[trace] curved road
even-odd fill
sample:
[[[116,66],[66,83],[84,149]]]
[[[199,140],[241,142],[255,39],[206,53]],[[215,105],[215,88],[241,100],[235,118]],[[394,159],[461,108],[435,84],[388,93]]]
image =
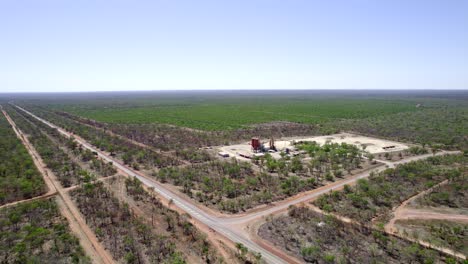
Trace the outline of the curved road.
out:
[[[314,190],[299,196],[295,199],[291,199],[279,202],[275,206],[241,216],[223,217],[212,216],[192,203],[176,194],[159,183],[122,164],[110,156],[91,145],[83,139],[75,137],[76,141],[84,147],[97,153],[103,159],[114,164],[119,169],[131,176],[138,178],[144,184],[151,187],[163,197],[174,202],[172,203],[183,210],[197,220],[236,243],[241,243],[252,251],[261,253],[262,257],[266,262],[276,264],[283,263],[287,263],[286,261],[250,240],[247,233],[234,226],[237,224],[243,224],[288,208],[289,206],[308,201],[332,190],[341,188],[346,184],[350,184],[359,179],[369,177],[371,170],[361,173],[348,178]],[[434,154],[420,155],[422,156],[413,157],[395,162],[385,162],[386,166],[381,166],[371,171],[377,172],[384,170],[387,166],[392,167],[399,164],[426,158]],[[56,129],[62,134],[67,137],[73,136],[72,134],[55,125],[16,105],[12,104],[19,109],[51,127]],[[450,152],[441,151],[435,155],[459,153],[454,151]]]

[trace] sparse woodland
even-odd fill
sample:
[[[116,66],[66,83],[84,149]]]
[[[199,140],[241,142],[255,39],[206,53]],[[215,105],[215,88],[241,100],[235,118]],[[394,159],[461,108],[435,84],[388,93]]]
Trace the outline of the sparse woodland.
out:
[[[0,210],[0,263],[74,263],[85,264],[92,262],[85,254],[79,243],[78,239],[71,232],[67,221],[60,213],[54,199],[29,202],[19,204],[12,207],[6,208]]]
[[[155,202],[150,208],[155,216],[152,223],[136,215],[132,208],[125,203],[120,202],[111,192],[108,188],[104,187],[102,182],[84,184],[82,188],[72,192],[72,196],[86,219],[87,224],[92,227],[98,237],[117,261],[128,263],[185,263],[188,252],[182,252],[177,244],[183,243],[185,248],[194,251],[199,260],[208,263],[215,263],[221,261],[205,237],[182,216],[175,212],[162,206],[160,202],[146,194],[138,181],[126,181],[126,192],[137,201],[144,203]]]
[[[39,172],[35,166],[31,157],[22,143],[17,137],[11,126],[3,115],[3,113],[0,113],[0,205],[19,200],[31,198],[46,193],[46,187],[41,174]]]
[[[170,242],[176,244],[177,248],[187,256],[195,257],[197,262],[216,263],[222,263],[223,259],[219,255],[211,243],[207,240],[206,235],[199,230],[189,222],[190,216],[186,214],[181,214],[163,205],[159,199],[144,189],[142,183],[136,178],[125,178],[125,191],[127,196],[130,197],[137,207],[148,215],[151,215],[151,222],[148,218],[147,224],[156,230],[159,234],[167,236]]]
[[[461,175],[451,180],[448,184],[437,187],[429,193],[418,198],[415,202],[416,205],[423,206],[437,207],[444,206],[444,207],[465,209],[468,210],[468,168],[465,160],[465,165],[459,168],[463,170]]]
[[[183,257],[181,253],[175,250],[175,245],[169,241],[166,237],[158,235],[152,233],[150,227],[145,224],[137,217],[135,217],[127,205],[121,203],[104,187],[102,181],[94,184],[88,183],[81,188],[72,192],[71,194],[78,207],[85,218],[87,223],[94,231],[99,240],[103,243],[116,260],[127,263],[184,263]]]
[[[269,221],[260,227],[259,235],[263,238],[268,240],[289,253],[309,263],[444,263],[456,263],[456,260],[444,256],[439,252],[421,247],[420,245],[387,235],[383,232],[345,223],[329,215],[322,215],[304,207],[291,207],[287,216],[280,216]]]
[[[371,175],[368,179],[362,179],[358,180],[356,186],[347,186],[341,191],[333,191],[318,198],[314,203],[316,205],[325,211],[332,212],[364,222],[368,222],[373,218],[377,216],[389,213],[394,206],[398,205],[405,200],[418,193],[425,190],[446,179],[454,181],[466,176],[466,167],[467,157],[462,155],[447,155],[445,156],[435,156],[424,160],[412,162],[388,169],[380,173]]]
[[[125,203],[115,198],[112,193],[99,182],[94,184],[89,182],[97,177],[113,175],[117,172],[111,165],[100,160],[91,151],[83,149],[72,140],[64,137],[55,130],[43,125],[36,121],[13,110],[12,116],[21,124],[22,129],[32,132],[29,137],[33,144],[38,146],[41,150],[47,146],[53,150],[45,153],[53,152],[57,155],[43,157],[47,165],[57,174],[63,175],[63,171],[56,168],[70,166],[76,173],[67,175],[78,177],[74,184],[82,183],[81,187],[72,193],[73,198],[76,202],[81,212],[86,218],[87,222],[94,230],[98,237],[117,260],[127,263],[185,263],[187,259],[186,255],[190,255],[191,259],[197,258],[201,261],[208,263],[219,263],[223,261],[211,244],[206,240],[205,235],[187,221],[187,218],[163,206],[161,202],[149,195],[143,188],[140,182],[136,180],[125,181],[127,196],[141,205],[148,206],[155,216],[150,224],[142,218],[135,215],[132,209]],[[62,185],[70,182],[62,180]],[[182,236],[186,240],[181,240]],[[178,249],[180,246],[183,250]]]
[[[192,162],[189,166],[174,167],[164,166],[160,167],[152,155],[160,155],[153,151],[134,145],[131,151],[102,148],[99,143],[103,140],[110,140],[112,146],[123,140],[99,130],[80,123],[84,120],[64,114],[58,114],[33,107],[36,114],[48,119],[86,139],[90,139],[95,145],[116,155],[126,164],[136,169],[153,169],[153,175],[163,183],[167,182],[181,187],[182,191],[189,196],[206,205],[228,212],[236,212],[243,211],[261,204],[267,203],[293,195],[322,185],[326,182],[334,181],[361,167],[363,161],[361,152],[355,146],[344,144],[328,144],[322,147],[302,142],[299,147],[307,151],[311,161],[304,162],[298,157],[291,158],[284,156],[277,161],[268,155],[254,162],[260,166],[260,173],[249,163],[234,161],[221,161],[213,158],[204,150],[189,148],[178,149],[173,153],[161,157],[168,159],[170,155],[174,155],[174,160],[181,159]],[[93,141],[99,135],[100,142]],[[187,133],[200,133],[198,132],[188,131]],[[126,142],[124,146],[132,143]],[[85,123],[92,124],[89,120]]]
[[[89,181],[91,176],[88,172],[84,170],[66,154],[63,150],[41,131],[41,129],[36,126],[21,115],[13,110],[8,112],[20,129],[27,135],[29,140],[41,157],[49,169],[51,169],[63,187],[70,187],[86,180]]]
[[[119,158],[126,164],[138,169],[142,166],[147,168],[160,167],[179,165],[181,163],[176,158],[161,154],[151,150],[143,148],[129,142],[129,141],[110,135],[103,131],[80,123],[37,107],[32,107],[33,112],[44,119],[49,120],[55,124],[83,138],[102,150],[111,153],[111,155],[115,155]]]
[[[327,144],[321,147],[316,144],[310,145],[304,143],[299,147],[307,150],[311,159],[304,163],[300,157],[291,158],[285,155],[277,160],[273,158],[268,154],[254,161],[260,167],[260,171],[256,170],[250,162],[242,162],[235,159],[228,161],[212,161],[179,168],[164,168],[152,174],[161,182],[167,182],[180,187],[185,194],[208,206],[213,206],[221,210],[233,213],[249,209],[255,206],[291,196],[300,192],[312,189],[345,176],[353,170],[360,168],[363,161],[362,154],[356,147],[345,144]]]
[[[417,239],[426,241],[433,245],[441,247],[448,248],[466,255],[468,254],[468,224],[458,223],[453,221],[431,220],[426,220],[418,219],[416,220],[398,220],[397,222],[400,231],[407,236]]]

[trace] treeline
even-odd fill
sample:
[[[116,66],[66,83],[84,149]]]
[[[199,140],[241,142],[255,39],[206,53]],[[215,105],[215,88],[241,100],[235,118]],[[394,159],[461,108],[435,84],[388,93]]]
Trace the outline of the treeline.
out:
[[[390,236],[381,231],[345,223],[329,215],[322,215],[304,207],[292,207],[289,211],[287,216],[281,216],[268,221],[260,227],[259,235],[285,250],[308,263],[457,263],[457,259],[449,258],[436,251],[422,247],[418,244]]]
[[[425,160],[416,161],[390,168],[382,172],[376,174],[372,174],[368,179],[360,179],[355,186],[350,186],[346,185],[342,191],[332,191],[319,197],[314,203],[316,205],[327,212],[334,212],[340,215],[352,218],[359,221],[368,222],[377,215],[381,215],[388,214],[394,207],[410,197],[439,183],[446,179],[456,180],[463,175],[463,171],[460,167],[467,163],[468,157],[461,155],[433,156]]]
[[[12,207],[5,208],[0,211],[0,259],[1,263],[79,263],[81,264],[92,263],[90,259],[85,254],[79,243],[78,238],[73,235],[65,218],[61,216],[55,201],[51,199],[22,203]]]
[[[19,200],[31,198],[45,193],[46,189],[44,181],[41,174],[37,169],[31,157],[22,143],[20,139],[18,139],[12,128],[2,113],[0,113],[0,205]]]

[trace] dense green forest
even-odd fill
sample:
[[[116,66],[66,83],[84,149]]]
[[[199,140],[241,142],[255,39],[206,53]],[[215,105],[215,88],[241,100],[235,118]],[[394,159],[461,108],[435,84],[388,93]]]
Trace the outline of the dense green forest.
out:
[[[65,218],[59,212],[56,202],[52,199],[22,203],[12,207],[0,209],[0,257],[1,263],[78,263],[82,264],[91,263],[91,261],[85,254],[79,243],[78,239],[72,234]]]
[[[46,192],[46,187],[41,174],[39,172],[35,166],[31,157],[22,143],[20,139],[18,139],[15,133],[3,114],[0,114],[0,205],[3,204],[15,201],[34,197]]]

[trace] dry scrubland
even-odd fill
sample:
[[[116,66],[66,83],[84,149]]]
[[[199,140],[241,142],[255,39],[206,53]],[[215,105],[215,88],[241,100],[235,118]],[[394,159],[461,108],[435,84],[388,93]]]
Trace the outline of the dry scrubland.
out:
[[[426,241],[433,245],[441,247],[446,247],[463,254],[468,255],[468,220],[463,221],[459,220],[445,221],[441,219],[422,219],[406,220],[402,219],[396,221],[396,225],[400,233],[416,239]],[[465,157],[463,165],[465,167],[461,167],[462,173],[459,177],[451,178],[448,183],[437,187],[430,192],[419,197],[408,205],[408,210],[421,210],[450,215],[458,215],[465,216],[464,219],[468,219],[468,180],[467,161]]]
[[[91,260],[86,256],[81,247],[77,238],[72,234],[65,218],[61,216],[56,203],[53,198],[52,199],[22,203],[18,205],[0,210],[0,258],[2,263],[91,263]]]
[[[341,191],[334,191],[319,198],[314,203],[325,211],[348,217],[370,226],[373,219],[382,224],[391,217],[392,208],[412,196],[446,179],[450,182],[416,201],[418,206],[427,207],[466,208],[466,192],[467,104],[462,95],[458,100],[415,97],[336,97],[287,96],[277,97],[188,97],[108,98],[64,99],[63,104],[48,100],[20,100],[15,103],[84,139],[124,164],[177,190],[183,195],[209,207],[231,213],[237,213],[331,183],[375,166],[375,158],[397,161],[407,156],[423,154],[443,148],[465,150],[465,155],[434,157],[388,169]],[[137,181],[125,179],[109,164],[98,159],[94,153],[84,150],[52,129],[16,108],[2,104],[26,135],[64,187],[73,187],[70,193],[87,222],[106,249],[120,262],[137,263],[220,263],[225,261],[204,234],[188,222],[189,218],[165,207]],[[321,215],[304,208],[291,208],[288,215],[272,219],[262,226],[259,234],[287,252],[308,262],[330,263],[345,260],[355,264],[382,261],[388,263],[454,261],[437,252],[359,225],[345,224],[333,217]],[[328,143],[323,145],[298,141],[296,147],[304,152],[296,157],[266,155],[248,162],[217,158],[214,150],[205,147],[233,144],[248,141],[253,135],[261,138],[324,135],[350,130],[365,135],[418,144],[403,152],[386,155],[369,155],[353,145]],[[5,122],[0,120],[2,135],[9,140],[0,143],[0,147],[11,150],[13,160],[0,163],[0,200],[5,203],[44,193],[44,185],[22,146]],[[425,241],[463,251],[466,241],[466,225],[434,221],[396,222],[409,236],[417,230]],[[76,242],[52,240],[60,245],[52,248],[46,237],[42,240],[47,246],[30,245],[26,234],[19,247],[3,247],[7,258],[17,258],[58,255],[65,262],[88,261]],[[17,225],[9,216],[3,219],[7,232],[2,233],[2,240],[7,241],[11,229],[27,227],[27,222]],[[243,259],[247,248],[239,244],[237,257]],[[19,159],[24,159],[19,171],[11,171]],[[33,252],[22,256],[17,252]],[[28,215],[26,209],[19,214]]]
[[[126,203],[121,201],[101,182],[93,184],[86,184],[81,188],[72,192],[72,196],[89,225],[94,231],[99,239],[111,253],[116,260],[126,263],[185,263],[188,256],[193,261],[199,263],[218,263],[222,261],[205,237],[181,215],[164,207],[159,201],[146,193],[143,189],[139,181],[125,181],[125,194],[131,196],[133,202],[138,201],[140,206],[150,206],[151,222],[147,219],[137,215],[133,208]]]
[[[444,206],[461,209],[465,208],[463,198],[468,193],[464,185],[467,175],[466,166],[468,158],[463,155],[432,156],[426,160],[412,162],[392,168],[358,181],[355,186],[347,186],[341,191],[333,191],[318,198],[314,203],[326,212],[350,218],[361,224],[345,223],[331,215],[323,215],[305,207],[291,208],[287,216],[281,216],[270,220],[260,227],[259,235],[269,241],[307,262],[331,263],[345,259],[354,263],[368,263],[379,260],[385,263],[405,263],[414,262],[421,263],[444,262],[455,263],[456,259],[447,258],[436,251],[427,249],[416,244],[385,234],[381,228],[388,219],[393,208],[414,195],[448,178],[449,183],[416,200],[419,205]],[[466,254],[467,236],[467,225],[455,222],[416,220],[397,220],[397,226],[401,228],[400,232],[406,236],[427,241],[434,245],[452,249]],[[379,219],[377,223],[370,222],[377,217]],[[448,194],[448,190],[455,191]]]
[[[47,107],[54,110],[92,119],[105,124],[108,128],[118,133],[133,137],[159,148],[164,148],[164,142],[180,147],[178,140],[193,138],[191,142],[186,142],[197,146],[225,144],[234,140],[247,139],[252,135],[244,133],[254,133],[259,136],[270,137],[310,135],[335,133],[341,130],[352,131],[362,134],[428,145],[440,145],[446,148],[464,148],[468,147],[467,138],[468,106],[466,93],[450,94],[439,96],[427,94],[401,95],[359,95],[295,94],[269,95],[269,94],[237,96],[196,95],[190,96],[177,95],[159,96],[150,94],[143,98],[129,96],[124,99],[116,97],[112,98],[94,98],[69,100],[65,105],[56,101],[48,102]],[[179,130],[172,125],[205,131],[203,133],[191,133]],[[276,128],[270,128],[266,125],[255,126],[262,123],[273,123]],[[302,126],[295,126],[298,122]]]
[[[20,200],[31,198],[46,193],[46,187],[41,175],[35,166],[31,157],[22,143],[17,137],[15,133],[2,113],[0,113],[0,205]]]
[[[287,252],[309,263],[434,263],[456,263],[456,260],[444,256],[437,251],[431,250],[395,237],[389,236],[382,232],[359,226],[345,223],[331,216],[325,216],[304,207],[290,209],[287,216],[281,216],[269,221],[260,227],[259,235],[273,243]]]
[[[116,175],[116,170],[109,164],[97,159],[91,151],[84,150],[71,140],[65,138],[56,131],[25,115],[20,111],[10,110],[12,116],[37,149],[50,169],[56,174],[64,187],[79,186],[71,194],[80,211],[84,216],[88,225],[93,229],[96,235],[115,259],[125,263],[184,263],[188,260],[198,262],[219,263],[222,259],[207,240],[204,235],[188,222],[186,218],[173,211],[166,208],[156,199],[144,190],[138,181],[125,181],[126,197],[134,203],[140,202],[140,206],[147,206],[152,205],[149,211],[152,216],[151,223],[134,213],[135,208],[130,207],[127,200],[118,200],[113,193],[100,182],[91,183],[94,179]],[[154,226],[160,226],[156,230]]]
[[[135,144],[99,129],[46,110],[33,107],[33,111],[43,117],[87,140],[119,159],[125,164],[154,176],[162,182],[167,182],[180,187],[182,192],[204,204],[228,212],[236,212],[243,211],[258,205],[281,199],[344,177],[350,172],[361,169],[366,163],[358,149],[352,145],[342,144],[330,144],[323,147],[316,146],[308,149],[307,154],[312,160],[305,162],[298,157],[292,158],[286,157],[276,160],[267,155],[258,161],[255,169],[252,164],[234,161],[221,161],[211,155],[206,150],[188,149],[164,153]],[[187,158],[191,153],[195,153],[196,158]],[[186,161],[191,161],[192,165],[182,165]]]
[[[369,222],[374,218],[378,216],[382,217],[389,214],[393,208],[409,198],[447,179],[455,181],[462,179],[466,179],[466,166],[468,158],[462,155],[448,155],[442,156],[431,157],[425,160],[417,161],[391,168],[377,174],[372,175],[367,179],[362,179],[358,181],[356,186],[345,186],[344,190],[331,192],[322,196],[313,203],[327,212],[333,212],[356,220],[362,222]]]

